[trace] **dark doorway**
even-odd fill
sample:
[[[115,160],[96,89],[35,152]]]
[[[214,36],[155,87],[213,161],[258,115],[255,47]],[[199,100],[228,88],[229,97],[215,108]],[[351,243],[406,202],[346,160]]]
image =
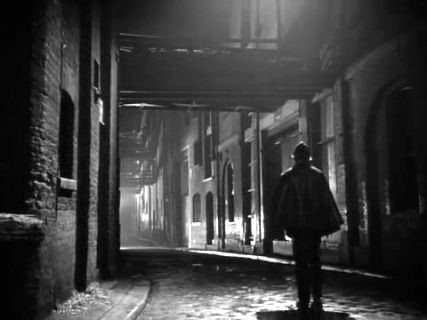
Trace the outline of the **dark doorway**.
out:
[[[417,166],[414,149],[415,134],[413,101],[412,97],[413,91],[410,87],[393,91],[390,95],[381,94],[376,102],[377,108],[373,110],[367,130],[366,138],[367,164],[367,177],[368,223],[370,250],[370,261],[373,268],[378,269],[382,268],[384,237],[383,225],[385,219],[392,219],[394,215],[404,217],[408,214],[418,211],[419,201],[419,195],[417,179]]]
[[[265,211],[265,238],[271,240],[271,223],[274,213],[271,209],[275,207],[272,203],[272,196],[278,184],[281,174],[293,164],[292,155],[293,150],[298,141],[299,135],[298,137],[297,122],[289,128],[273,136],[268,136],[268,133],[265,133],[263,143],[264,147],[263,158],[263,170],[264,176],[263,181],[265,181],[263,186],[264,194],[263,198]],[[270,241],[265,241],[265,250],[269,251],[272,245]]]
[[[271,225],[274,212],[272,212],[272,196],[280,178],[282,166],[281,157],[281,141],[280,137],[270,138],[265,137],[263,143],[263,169],[264,177],[262,181],[264,181],[263,190],[263,199],[265,211],[265,215],[264,226],[265,234],[264,249],[266,253],[271,253],[273,249],[272,247],[271,230]]]
[[[214,206],[213,195],[210,191],[206,196],[206,243],[211,245],[214,237]]]
[[[234,172],[233,165],[229,162],[226,168],[226,204],[228,219],[229,222],[234,222],[235,211],[234,208]]]
[[[411,94],[412,90],[408,88],[406,89],[397,91],[390,95],[386,102],[386,120],[387,124],[386,131],[387,136],[388,166],[389,193],[391,213],[399,213],[414,210],[418,210],[419,202],[419,197],[417,181],[417,165],[415,157],[414,142],[415,140],[413,106]]]

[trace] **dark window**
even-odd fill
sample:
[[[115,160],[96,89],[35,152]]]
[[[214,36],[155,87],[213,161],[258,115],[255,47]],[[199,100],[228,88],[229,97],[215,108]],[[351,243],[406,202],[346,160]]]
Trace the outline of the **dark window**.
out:
[[[209,191],[205,198],[206,200],[206,238],[207,244],[212,244],[212,240],[214,239],[214,209],[213,194]]]
[[[193,197],[193,222],[201,222],[201,198],[199,194],[195,194]]]
[[[73,168],[74,146],[74,104],[70,96],[66,91],[62,90],[61,93],[60,118],[59,137],[59,176],[66,178],[73,178]]]
[[[188,159],[185,155],[184,157],[180,164],[180,177],[181,195],[188,195],[189,191],[189,168]]]
[[[335,107],[334,103],[333,96],[328,96],[321,104],[321,138],[322,140],[318,143],[321,147],[321,166],[327,178],[332,191],[335,195],[336,191],[336,165],[335,134]]]
[[[97,107],[98,107],[99,111],[99,120],[100,124],[104,125],[105,123],[104,107],[103,104],[101,97],[100,76],[100,67],[98,62],[95,58],[93,66],[94,67],[93,76],[94,97],[94,102]]]
[[[227,177],[227,205],[228,217],[230,222],[234,222],[234,180],[233,182],[234,176],[234,171],[232,165],[233,164],[228,164],[226,171]]]
[[[202,142],[203,136],[202,123],[202,119],[200,113],[197,113],[197,131],[198,129],[197,139],[194,143],[194,165],[202,165],[203,163],[203,149]]]
[[[209,112],[205,112],[204,116],[203,127],[203,136],[204,142],[203,146],[204,162],[204,168],[205,178],[208,178],[212,176],[212,162],[213,158],[212,141],[212,128],[211,113]]]
[[[197,141],[195,142],[194,143],[194,165],[201,165],[202,163],[202,145],[201,141]]]
[[[404,211],[418,209],[419,204],[418,200],[419,198],[417,180],[417,167],[414,149],[414,140],[413,109],[411,95],[412,89],[406,89],[394,93],[387,99],[386,112],[387,128],[389,189],[390,206],[391,212],[402,212]]]
[[[99,94],[100,88],[100,69],[99,64],[97,60],[94,60],[94,65],[93,84],[94,88],[98,91]]]
[[[252,117],[251,115],[252,113],[244,111],[244,112],[241,113],[241,117],[242,127],[244,130],[250,128],[251,126],[252,121]]]

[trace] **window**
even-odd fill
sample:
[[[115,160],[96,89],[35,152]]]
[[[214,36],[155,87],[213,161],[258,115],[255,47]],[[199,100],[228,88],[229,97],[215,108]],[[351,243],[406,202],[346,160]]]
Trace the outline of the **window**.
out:
[[[194,165],[201,165],[202,163],[202,145],[201,141],[195,141],[193,146],[194,152]]]
[[[93,85],[95,89],[99,92],[100,90],[100,69],[98,61],[95,59],[94,58],[93,71]]]
[[[189,194],[189,163],[188,158],[185,153],[183,153],[181,162],[180,163],[180,185],[181,195],[185,196]]]
[[[336,193],[336,163],[335,158],[336,154],[335,147],[335,120],[334,103],[333,96],[329,95],[321,104],[321,140],[319,144],[321,145],[321,165],[323,170],[325,174],[328,179],[329,183],[331,189],[334,194]]]
[[[193,222],[201,222],[201,198],[199,194],[195,194],[193,197]]]
[[[252,119],[252,113],[250,112],[244,111],[242,112],[241,113],[241,121],[243,130],[247,129],[251,127]]]
[[[214,207],[213,194],[210,192],[208,192],[205,198],[207,200],[205,201],[206,207],[206,240],[207,244],[212,244],[212,240],[214,239]]]
[[[234,176],[234,172],[232,164],[231,163],[227,165],[226,173],[227,177],[227,193],[226,202],[229,221],[230,222],[234,222],[234,180],[233,182]]]
[[[198,129],[197,135],[197,139],[194,143],[194,165],[202,165],[203,163],[203,151],[202,140],[203,134],[202,123],[202,119],[200,113],[197,113],[196,120],[197,118],[197,131]]]
[[[204,178],[208,178],[212,176],[212,168],[213,152],[212,133],[212,123],[211,112],[205,112],[204,114],[203,129],[203,135],[204,135],[203,139],[204,139],[203,150],[204,158],[203,156],[204,164]]]
[[[103,102],[101,98],[100,77],[100,67],[98,62],[95,58],[94,61],[93,79],[94,95],[94,101],[96,106],[99,110],[99,120],[100,124],[104,125],[105,123],[104,107]]]
[[[59,148],[58,146],[59,153],[58,157],[59,165],[59,175],[64,178],[73,178],[73,168],[74,146],[74,104],[69,94],[64,90],[62,90],[61,93],[60,111],[59,138]]]

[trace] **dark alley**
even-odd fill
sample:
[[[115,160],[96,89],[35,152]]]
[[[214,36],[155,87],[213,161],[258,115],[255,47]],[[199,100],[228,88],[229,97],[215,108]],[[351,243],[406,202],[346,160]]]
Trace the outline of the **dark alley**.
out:
[[[427,1],[419,0],[62,0],[11,2],[1,10],[2,59],[4,63],[0,115],[0,262],[0,318],[21,320],[200,319],[427,319],[427,311],[422,299],[427,285],[427,112],[425,93],[427,89]]]

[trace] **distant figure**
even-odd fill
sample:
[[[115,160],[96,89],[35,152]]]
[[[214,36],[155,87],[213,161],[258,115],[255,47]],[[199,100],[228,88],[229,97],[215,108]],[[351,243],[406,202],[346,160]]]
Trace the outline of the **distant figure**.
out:
[[[321,237],[338,231],[343,221],[328,184],[321,170],[312,166],[309,147],[301,141],[295,148],[293,153],[294,165],[285,172],[281,177],[273,198],[273,206],[275,214],[273,221],[273,238],[283,238],[284,231],[293,241],[293,249],[296,265],[296,277],[299,300],[297,304],[298,309],[303,317],[311,311],[319,314],[323,310],[320,254],[320,243]],[[312,295],[313,300],[310,306],[310,294]]]

